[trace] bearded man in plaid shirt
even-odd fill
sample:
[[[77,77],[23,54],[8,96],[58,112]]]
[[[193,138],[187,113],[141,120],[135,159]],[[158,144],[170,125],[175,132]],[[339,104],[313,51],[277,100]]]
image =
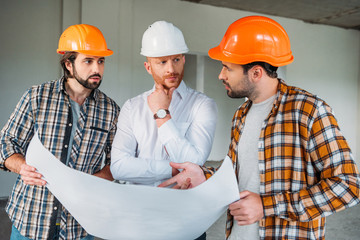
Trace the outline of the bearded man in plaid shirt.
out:
[[[112,55],[113,51],[108,49],[104,38],[100,30],[93,26],[85,24],[71,26],[64,31],[60,38],[57,52],[63,55],[60,62],[65,74],[62,78],[33,87],[26,91],[1,132],[0,139],[0,168],[19,174],[8,202],[6,210],[13,224],[11,236],[11,240],[44,239],[74,239],[91,240],[95,238],[88,234],[46,187],[46,182],[34,167],[26,164],[25,157],[26,150],[36,131],[41,142],[50,152],[62,162],[71,168],[109,180],[113,180],[110,170],[110,158],[111,146],[116,130],[116,124],[120,109],[115,102],[98,89],[100,85],[104,71],[105,57]]]
[[[222,62],[223,67],[218,78],[225,84],[228,96],[234,98],[249,98],[236,111],[233,118],[230,145],[228,155],[232,160],[239,185],[240,199],[229,206],[226,233],[227,239],[304,239],[325,239],[325,228],[326,216],[353,206],[359,203],[360,176],[350,149],[340,130],[331,108],[328,104],[317,96],[297,87],[288,86],[283,80],[277,78],[277,68],[291,63],[293,59],[289,39],[284,29],[274,20],[259,16],[250,16],[239,19],[230,25],[219,46],[209,50],[209,57]],[[201,168],[197,165],[190,163],[177,164],[171,163],[172,167],[185,170],[159,186],[167,186],[177,182],[176,188],[195,187],[214,173],[214,169]]]

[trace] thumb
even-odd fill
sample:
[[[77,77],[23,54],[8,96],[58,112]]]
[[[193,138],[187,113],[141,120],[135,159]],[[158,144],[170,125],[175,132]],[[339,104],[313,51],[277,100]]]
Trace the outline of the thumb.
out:
[[[182,163],[170,162],[170,166],[177,169],[184,169],[185,168],[184,163]]]
[[[240,192],[240,199],[241,199],[245,198],[251,194],[251,192],[249,191],[242,191],[244,192]]]
[[[173,87],[169,89],[168,95],[171,100],[173,93],[174,92],[176,88],[174,87]]]
[[[164,89],[163,85],[156,82],[155,83],[155,88],[156,90],[160,90],[164,91]]]

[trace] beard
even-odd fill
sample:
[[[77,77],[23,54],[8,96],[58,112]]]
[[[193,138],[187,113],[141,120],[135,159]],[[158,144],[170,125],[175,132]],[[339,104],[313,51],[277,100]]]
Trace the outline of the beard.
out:
[[[164,76],[163,79],[164,85],[163,85],[165,89],[169,90],[172,86],[171,85],[173,84],[170,84],[170,86],[167,86],[166,79],[169,78],[176,78],[176,82],[178,86],[183,78],[184,72],[183,70],[179,75],[179,73],[175,73],[169,74]]]
[[[102,80],[102,76],[100,74],[96,74],[90,75],[87,79],[83,79],[83,78],[79,76],[73,63],[73,76],[69,76],[75,78],[78,82],[79,83],[84,87],[91,90],[96,89],[101,85]],[[101,79],[97,82],[90,82],[90,78],[92,78],[93,77],[97,77]]]
[[[183,78],[184,72],[184,70],[183,70],[179,73],[177,72],[169,74],[163,75],[164,76],[159,75],[155,72],[152,73],[153,78],[156,83],[161,84],[164,88],[165,90],[169,90],[169,89],[174,87],[177,88],[180,84]],[[168,78],[176,78],[176,80],[172,81],[167,81],[166,79]]]
[[[241,89],[235,89],[230,86],[231,85],[223,80],[222,79],[224,86],[225,84],[228,88],[227,91],[227,95],[231,98],[243,98],[247,97],[248,98],[252,96],[255,92],[255,87],[249,80],[247,76],[244,76],[241,82]]]

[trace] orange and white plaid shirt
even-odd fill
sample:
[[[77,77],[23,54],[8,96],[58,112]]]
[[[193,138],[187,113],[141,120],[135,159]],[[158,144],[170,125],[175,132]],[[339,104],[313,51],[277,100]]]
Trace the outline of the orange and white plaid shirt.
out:
[[[330,106],[318,97],[299,88],[288,86],[280,79],[276,99],[269,115],[266,119],[261,130],[258,146],[260,181],[260,195],[262,199],[264,210],[264,218],[259,221],[259,231],[260,239],[325,239],[325,228],[326,216],[355,205],[359,203],[360,176],[349,147],[339,128]],[[237,147],[244,127],[246,116],[252,104],[252,101],[246,101],[234,114],[231,133],[231,141],[228,154],[233,162],[237,177],[237,166],[238,160]],[[226,228],[226,237],[230,235],[233,224],[233,217],[228,213]],[[214,172],[209,169],[204,171],[208,179]]]

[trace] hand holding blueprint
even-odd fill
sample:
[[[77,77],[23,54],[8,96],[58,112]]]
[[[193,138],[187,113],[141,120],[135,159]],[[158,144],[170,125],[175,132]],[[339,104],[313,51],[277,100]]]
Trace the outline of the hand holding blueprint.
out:
[[[35,134],[27,150],[26,159],[27,163],[35,167],[44,176],[48,188],[79,223],[89,234],[105,239],[124,239],[128,240],[135,239],[158,240],[171,238],[180,240],[195,239],[208,229],[221,215],[227,208],[229,204],[239,199],[239,192],[231,161],[227,156],[218,172],[204,183],[195,188],[187,190],[179,190],[146,186],[117,184],[70,168],[64,165],[43,146],[38,138],[37,134]]]

